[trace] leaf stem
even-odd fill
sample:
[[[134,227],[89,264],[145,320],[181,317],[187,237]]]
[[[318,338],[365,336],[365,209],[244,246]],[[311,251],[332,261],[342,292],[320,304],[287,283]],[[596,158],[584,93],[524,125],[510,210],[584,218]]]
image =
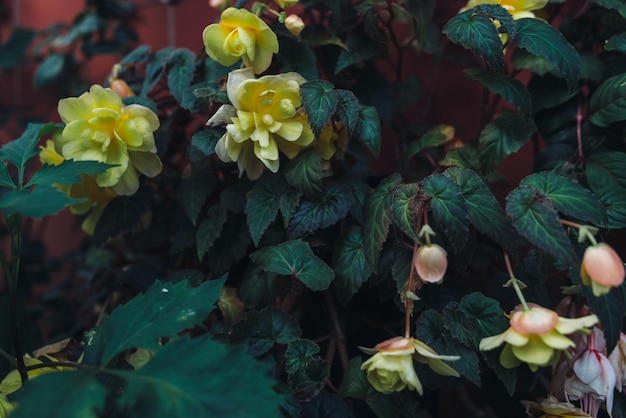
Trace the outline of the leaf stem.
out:
[[[524,297],[520,287],[518,281],[513,272],[509,256],[505,250],[504,255],[505,263],[510,277],[510,281],[509,281],[512,285],[522,306],[524,311],[529,311],[530,309]]]
[[[345,337],[341,328],[332,294],[327,290],[323,292],[331,322],[334,338],[339,355],[342,368],[345,372],[349,359],[346,344]]]
[[[13,348],[18,370],[23,384],[28,380],[28,376],[25,367],[19,333],[17,309],[17,290],[20,261],[22,238],[22,219],[20,215],[9,215],[6,220],[10,230],[11,244],[11,264],[10,269],[3,253],[2,260],[2,266],[8,283],[9,291],[9,327],[13,344]]]

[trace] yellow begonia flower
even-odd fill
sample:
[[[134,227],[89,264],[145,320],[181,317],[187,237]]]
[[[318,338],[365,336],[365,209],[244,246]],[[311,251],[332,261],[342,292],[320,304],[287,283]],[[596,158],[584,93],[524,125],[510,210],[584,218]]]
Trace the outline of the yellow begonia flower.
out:
[[[565,335],[584,330],[594,325],[599,321],[595,314],[573,319],[559,317],[557,313],[553,311],[534,304],[529,304],[529,311],[524,311],[519,305],[509,316],[510,327],[503,333],[482,339],[478,348],[483,351],[488,351],[505,344],[500,356],[500,362],[504,368],[513,368],[519,366],[522,362],[527,363],[530,369],[535,372],[540,367],[556,364],[562,351],[575,346],[574,342]]]
[[[459,377],[458,373],[441,360],[452,361],[458,360],[460,356],[447,356],[439,355],[431,348],[419,340],[412,338],[395,337],[376,345],[373,349],[358,347],[364,352],[375,355],[361,365],[361,370],[367,370],[367,378],[371,385],[378,391],[387,394],[406,389],[415,390],[422,396],[423,388],[413,366],[413,360],[429,365],[432,370],[441,375]]]
[[[315,142],[312,149],[321,156],[325,160],[329,160],[336,155],[341,158],[345,152],[349,139],[348,133],[343,123],[339,122],[331,123],[326,124],[319,137]]]
[[[544,8],[548,4],[549,0],[469,0],[466,6],[459,11],[462,12],[481,4],[497,4],[501,6],[505,9],[512,15],[514,19],[529,18],[534,18],[536,17],[533,11]]]
[[[279,46],[276,34],[257,16],[245,9],[238,9],[231,7],[222,12],[219,23],[208,25],[203,32],[203,37],[206,53],[213,59],[225,66],[231,66],[241,58],[246,66],[254,69],[255,75],[263,72],[270,66],[273,54],[278,52]]]
[[[285,9],[294,5],[298,3],[298,0],[275,0],[275,1],[279,6],[280,8]]]
[[[99,187],[111,187],[118,195],[133,195],[139,187],[137,171],[153,178],[162,171],[162,164],[156,153],[155,141],[153,132],[160,126],[157,115],[148,108],[136,104],[125,106],[119,96],[110,89],[106,89],[98,85],[93,85],[89,91],[77,98],[70,98],[59,100],[58,111],[66,126],[56,142],[61,155],[66,159],[81,161],[91,160],[117,165],[94,177]]]
[[[237,161],[239,167],[240,175],[245,171],[251,180],[258,179],[262,174],[265,166],[274,173],[278,171],[280,152],[292,159],[305,147],[313,143],[314,137],[305,115],[299,111],[301,105],[300,84],[305,81],[298,73],[291,73],[266,76],[256,79],[251,69],[247,68],[230,72],[227,84],[227,92],[232,105],[223,106],[206,124],[211,125],[217,120],[221,122],[230,120],[226,127],[227,131],[216,144],[216,153],[221,160],[227,162]]]
[[[619,286],[623,283],[625,276],[625,270],[623,261],[612,247],[605,243],[599,243],[597,244],[588,246],[585,250],[581,265],[580,272],[582,283],[586,286],[591,286],[594,296],[600,296],[609,292],[611,288]]]
[[[73,204],[69,206],[71,212],[78,215],[87,215],[82,224],[82,229],[88,234],[93,235],[95,228],[97,222],[109,202],[118,196],[111,188],[105,188],[98,186],[94,176],[86,175],[81,175],[84,181],[70,185],[55,185],[55,187],[69,196],[76,199],[84,199],[82,202]],[[54,140],[48,140],[45,147],[41,147],[41,151],[39,155],[41,162],[51,165],[59,165],[65,160],[56,149]]]

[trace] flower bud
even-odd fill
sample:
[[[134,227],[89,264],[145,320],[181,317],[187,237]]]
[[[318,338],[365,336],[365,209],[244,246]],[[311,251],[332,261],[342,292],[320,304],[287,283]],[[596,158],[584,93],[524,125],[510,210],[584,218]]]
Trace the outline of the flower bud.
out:
[[[580,272],[582,283],[587,286],[591,286],[595,296],[599,296],[608,293],[612,287],[620,286],[623,283],[625,274],[624,263],[612,247],[605,243],[598,243],[587,247],[584,253]]]
[[[293,35],[298,36],[301,32],[304,29],[305,25],[302,19],[298,15],[292,14],[286,17],[285,22],[286,27]]]
[[[421,280],[430,283],[439,283],[443,280],[447,267],[447,252],[440,246],[436,244],[430,244],[418,248],[414,264],[416,270]]]
[[[114,79],[110,81],[110,88],[116,93],[123,99],[124,98],[135,96],[133,91],[124,80],[120,79]]]

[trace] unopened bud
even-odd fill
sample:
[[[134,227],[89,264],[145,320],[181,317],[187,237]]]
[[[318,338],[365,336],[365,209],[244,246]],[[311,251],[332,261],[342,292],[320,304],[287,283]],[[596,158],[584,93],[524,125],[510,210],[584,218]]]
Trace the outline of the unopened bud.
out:
[[[608,293],[612,287],[620,286],[624,280],[625,272],[624,263],[612,247],[605,243],[598,243],[587,247],[584,253],[580,272],[581,278],[584,285],[592,287],[594,295],[599,296]]]
[[[135,95],[132,90],[124,80],[120,79],[114,79],[110,81],[110,88],[117,94],[122,98],[130,97]]]
[[[290,14],[292,15],[287,16],[284,23],[286,27],[293,35],[298,36],[301,32],[304,29],[305,25],[302,19],[298,16],[294,14]]]
[[[439,283],[443,280],[447,267],[447,252],[440,246],[436,244],[430,244],[418,248],[415,260],[415,268],[419,276],[424,282],[433,283]]]

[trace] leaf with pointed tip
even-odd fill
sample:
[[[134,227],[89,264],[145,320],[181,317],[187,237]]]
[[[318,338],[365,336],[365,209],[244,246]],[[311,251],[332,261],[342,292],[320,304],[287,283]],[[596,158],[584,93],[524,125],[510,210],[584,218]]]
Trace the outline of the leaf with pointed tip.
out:
[[[339,239],[334,250],[333,269],[336,275],[335,282],[335,289],[339,300],[345,305],[359,289],[363,283],[367,282],[372,272],[364,252],[363,245],[362,231],[360,227],[356,226],[351,226],[342,235]]]
[[[599,190],[594,190],[605,209],[608,220],[607,227],[610,229],[615,229],[626,228],[626,189],[616,186],[608,186]]]
[[[381,131],[379,115],[375,107],[372,106],[360,105],[358,119],[354,133],[356,137],[360,139],[373,154],[376,158],[379,156],[381,141]]]
[[[308,244],[301,240],[291,240],[275,246],[262,248],[250,254],[251,260],[267,271],[283,275],[288,275],[301,281],[305,286],[314,291],[327,289],[334,277],[334,273],[326,263],[315,255]]]
[[[381,181],[374,191],[368,196],[365,202],[365,213],[363,225],[363,247],[369,264],[375,273],[378,269],[378,264],[380,252],[387,237],[392,220],[393,190],[402,182],[402,178],[399,174],[395,173]]]
[[[509,40],[515,39],[516,33],[516,28],[513,16],[511,14],[509,11],[499,4],[491,4],[483,3],[478,5],[473,8],[474,12],[478,13],[485,14],[491,18],[491,19],[499,21],[502,26],[506,29],[506,33],[508,34]]]
[[[288,344],[285,354],[286,371],[288,375],[289,385],[296,394],[300,392],[307,392],[321,387],[322,382],[329,377],[329,368],[328,363],[317,355],[320,350],[318,345],[313,341],[306,339],[298,338]]]
[[[479,82],[493,93],[500,95],[522,113],[525,118],[531,117],[532,109],[532,103],[530,94],[519,80],[504,74],[499,74],[483,69],[468,69],[463,71],[472,79]]]
[[[284,224],[284,228],[287,229],[288,225],[300,202],[301,196],[302,198],[302,193],[291,189],[287,190],[281,195],[279,205],[281,214],[283,218]]]
[[[69,197],[64,193],[51,186],[44,185],[31,189],[25,189],[8,191],[0,196],[0,208],[6,215],[17,214],[38,219],[58,212],[69,205],[81,202],[84,199],[74,199]]]
[[[558,72],[567,82],[570,89],[574,89],[579,79],[581,68],[581,59],[576,50],[565,38],[562,33],[543,20],[531,18],[523,18],[515,21],[517,30],[515,41],[519,47],[524,49],[536,55],[543,56],[556,66]]]
[[[494,71],[503,72],[505,68],[504,63],[503,45],[496,27],[493,22],[489,17],[482,14],[477,14],[471,9],[457,15],[448,21],[442,31],[454,43],[460,44],[464,47],[471,50],[474,54],[482,58]]]
[[[417,223],[415,201],[420,189],[418,183],[410,183],[397,188],[393,196],[393,222],[402,229],[402,231],[415,241],[417,241],[419,231],[415,230]]]
[[[323,184],[322,182],[323,176],[321,164],[321,156],[317,153],[310,151],[305,151],[289,162],[284,171],[285,178],[289,184],[296,188],[296,190],[312,198],[320,198],[323,194]]]
[[[353,132],[358,122],[360,107],[359,101],[352,91],[337,89],[336,91],[338,98],[336,113],[338,118],[344,125],[348,131],[348,135],[352,135]]]
[[[599,152],[589,155],[585,164],[585,175],[592,190],[596,191],[608,187],[617,186],[622,188],[626,188],[626,153],[614,151],[610,152]]]
[[[561,224],[557,213],[546,196],[537,190],[526,186],[520,186],[512,191],[507,197],[506,211],[512,221],[514,227],[520,235],[524,236],[530,243],[552,255],[558,260],[563,260],[571,264],[578,264],[578,258],[575,253],[571,242]]]
[[[84,161],[64,160],[60,165],[44,165],[35,173],[25,186],[26,187],[37,185],[50,185],[57,183],[67,185],[78,183],[83,181],[82,175],[95,175],[103,173],[109,168],[115,166],[96,161]]]
[[[314,80],[305,83],[300,86],[302,101],[310,126],[317,138],[320,135],[325,125],[328,123],[335,112],[339,101],[339,96],[330,82],[323,80]]]
[[[170,91],[174,97],[179,103],[182,102],[185,91],[187,90],[193,80],[193,76],[195,68],[195,56],[193,52],[184,48],[182,48],[175,51],[171,56],[171,69],[169,70],[167,80]]]
[[[12,189],[17,189],[17,185],[15,184],[8,171],[8,168],[6,163],[0,161],[1,166],[0,167],[0,186],[6,187]]]
[[[18,179],[23,179],[24,171],[28,160],[38,154],[38,150],[34,149],[40,137],[40,131],[46,126],[42,124],[29,123],[27,127],[20,137],[3,145],[0,149],[0,160],[6,160],[18,168]]]
[[[591,122],[598,126],[605,127],[615,122],[626,120],[626,74],[618,74],[603,81],[601,85],[593,93],[589,102],[589,117]]]
[[[248,346],[248,354],[252,356],[260,356],[266,353],[276,344],[288,344],[300,337],[301,331],[297,321],[293,317],[274,306],[269,306],[260,311],[252,312],[247,312],[245,319],[235,324],[229,337],[232,342],[245,342]]]
[[[572,180],[552,172],[539,172],[526,177],[520,182],[520,186],[527,186],[536,189],[549,198],[555,209],[568,216],[587,222],[591,222],[598,226],[603,227],[607,225],[607,217],[604,209],[601,203],[595,195],[590,191]]]
[[[281,197],[286,186],[286,182],[282,176],[267,174],[254,184],[246,204],[245,212],[250,232],[254,245],[258,246],[261,238],[264,232],[275,219],[279,211]]]
[[[444,233],[448,238],[453,247],[459,250],[464,246],[468,239],[469,227],[469,219],[468,208],[460,188],[456,183],[446,176],[442,174],[437,174],[427,177],[423,182],[422,189],[425,195],[431,198],[431,207],[434,217],[438,224],[444,228]]]
[[[220,235],[223,227],[227,220],[227,210],[218,204],[210,206],[207,212],[207,217],[201,223],[198,228],[196,235],[196,240],[198,259],[201,261]]]
[[[485,126],[479,137],[479,157],[481,162],[487,171],[494,170],[509,155],[518,151],[530,138],[537,129],[532,119],[525,120],[520,114],[508,112],[503,112]]]
[[[145,293],[137,296],[124,305],[117,308],[111,314],[104,317],[101,325],[92,330],[86,337],[85,357],[84,362],[90,365],[107,365],[117,354],[132,348],[156,349],[160,347],[161,338],[174,336],[179,332],[202,323],[213,309],[227,276],[225,276],[219,279],[208,281],[195,288],[189,287],[186,280],[175,283],[163,283],[157,280]]]

